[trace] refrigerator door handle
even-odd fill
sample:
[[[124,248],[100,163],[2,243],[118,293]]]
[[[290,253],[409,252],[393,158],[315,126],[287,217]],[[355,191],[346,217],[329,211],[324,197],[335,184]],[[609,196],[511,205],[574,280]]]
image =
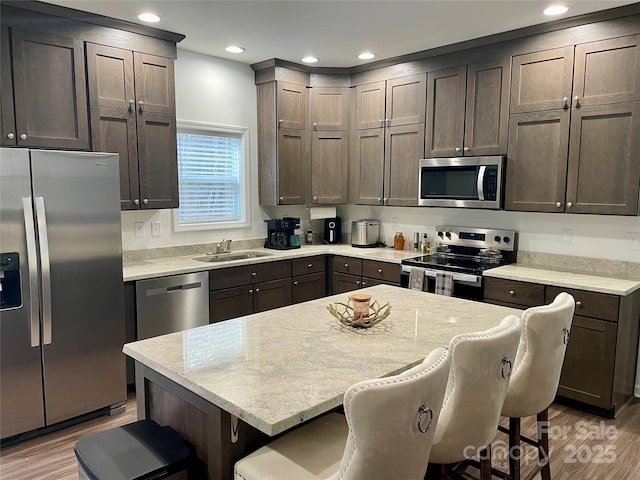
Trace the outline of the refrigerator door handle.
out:
[[[51,344],[52,340],[51,295],[50,265],[47,226],[44,199],[43,197],[36,197],[36,207],[39,245],[40,249],[41,269],[42,308],[43,326],[43,345]]]
[[[36,245],[35,227],[34,223],[32,201],[32,197],[26,197],[22,199],[23,201],[23,208],[25,227],[27,254],[27,262],[29,274],[29,291],[30,313],[30,327],[31,347],[38,347],[40,344],[40,329],[39,316],[38,293],[38,275]]]

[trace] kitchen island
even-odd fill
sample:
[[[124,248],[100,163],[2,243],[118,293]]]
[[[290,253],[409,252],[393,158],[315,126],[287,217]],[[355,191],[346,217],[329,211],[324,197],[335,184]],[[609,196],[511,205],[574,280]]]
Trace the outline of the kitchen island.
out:
[[[522,313],[516,309],[424,293],[385,285],[358,290],[369,293],[382,304],[391,302],[391,315],[372,329],[354,329],[344,326],[328,313],[326,306],[334,302],[347,302],[348,295],[343,294],[226,321],[186,331],[126,344],[122,350],[136,361],[136,384],[139,418],[151,418],[162,424],[170,424],[195,446],[199,457],[207,466],[209,479],[231,479],[234,462],[275,436],[341,405],[344,392],[351,385],[362,380],[393,375],[418,364],[434,348],[447,346],[451,338],[458,334],[484,330],[497,325],[506,315]]]

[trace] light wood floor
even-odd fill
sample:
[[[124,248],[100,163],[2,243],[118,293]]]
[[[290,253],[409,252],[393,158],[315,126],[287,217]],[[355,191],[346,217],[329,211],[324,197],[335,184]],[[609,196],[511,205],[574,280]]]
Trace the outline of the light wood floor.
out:
[[[640,480],[640,401],[636,400],[615,420],[608,420],[560,405],[554,405],[550,408],[551,440],[550,439],[552,480]],[[76,461],[73,449],[77,440],[91,434],[135,421],[136,417],[135,399],[132,395],[127,401],[125,413],[111,417],[101,417],[34,439],[3,449],[0,453],[0,479],[5,480],[30,480],[41,479],[78,480]],[[529,436],[535,436],[535,419],[524,419],[522,433]],[[508,439],[502,434],[498,434],[494,446],[494,450],[498,455]],[[533,467],[534,460],[530,454],[523,462],[523,478]],[[471,479],[479,478],[477,472],[469,469],[466,476]],[[494,466],[503,467],[500,458],[494,458]],[[564,426],[564,433],[558,430]]]

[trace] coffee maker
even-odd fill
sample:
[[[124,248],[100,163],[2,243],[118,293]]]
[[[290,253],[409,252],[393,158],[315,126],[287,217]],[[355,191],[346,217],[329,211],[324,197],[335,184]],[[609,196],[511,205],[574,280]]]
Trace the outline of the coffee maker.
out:
[[[341,229],[341,217],[332,217],[330,218],[326,218],[324,222],[324,242],[328,244],[333,244],[340,243],[342,234]]]
[[[294,233],[295,229],[300,228],[300,219],[295,217],[282,217],[284,218],[267,220],[268,228],[268,232],[264,247],[267,248],[281,250],[300,248],[299,236]]]

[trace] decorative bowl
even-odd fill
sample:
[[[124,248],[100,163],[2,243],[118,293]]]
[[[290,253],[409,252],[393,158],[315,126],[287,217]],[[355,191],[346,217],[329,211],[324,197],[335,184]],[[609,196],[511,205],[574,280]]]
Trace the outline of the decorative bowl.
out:
[[[346,303],[340,302],[336,302],[327,306],[327,310],[342,324],[348,326],[356,328],[369,328],[381,322],[388,317],[391,311],[390,301],[381,306],[376,300],[369,304],[369,312],[361,316],[355,316],[354,311],[353,299],[349,298]]]

